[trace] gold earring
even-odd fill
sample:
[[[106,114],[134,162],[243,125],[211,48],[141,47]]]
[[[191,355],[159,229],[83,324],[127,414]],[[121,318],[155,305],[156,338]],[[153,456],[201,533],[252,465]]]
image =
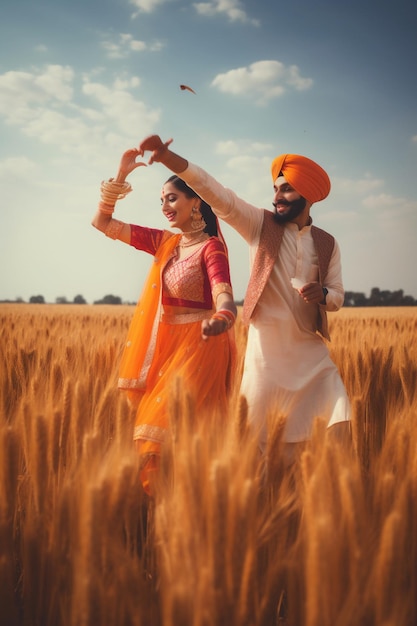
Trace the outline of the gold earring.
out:
[[[191,223],[191,227],[193,231],[198,231],[202,230],[206,227],[206,223],[202,215],[199,210],[195,207],[193,207],[191,216],[192,220]]]

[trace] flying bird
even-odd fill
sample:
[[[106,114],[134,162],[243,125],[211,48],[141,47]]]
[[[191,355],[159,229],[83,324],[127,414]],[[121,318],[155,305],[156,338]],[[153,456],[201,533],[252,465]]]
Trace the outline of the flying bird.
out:
[[[197,93],[190,87],[186,85],[182,85],[184,84],[180,85],[180,89],[183,90],[187,90],[195,94]]]

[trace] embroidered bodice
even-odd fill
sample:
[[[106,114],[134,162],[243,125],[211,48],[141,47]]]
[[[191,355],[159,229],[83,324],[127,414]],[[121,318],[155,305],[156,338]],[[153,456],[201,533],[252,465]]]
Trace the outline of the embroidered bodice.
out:
[[[217,237],[212,237],[200,247],[186,258],[180,260],[175,252],[163,269],[162,276],[162,304],[173,306],[186,307],[211,310],[219,293],[224,292],[232,293],[228,261],[226,251],[222,242]],[[164,237],[172,236],[172,234],[166,231],[131,225],[131,246],[155,255],[158,248]]]

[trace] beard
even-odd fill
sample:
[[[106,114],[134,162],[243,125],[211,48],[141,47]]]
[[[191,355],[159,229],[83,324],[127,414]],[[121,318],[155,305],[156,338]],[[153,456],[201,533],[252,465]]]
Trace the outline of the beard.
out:
[[[274,202],[273,205],[275,208],[274,219],[277,223],[281,224],[292,221],[300,215],[304,209],[306,205],[306,200],[304,197],[300,197],[300,198],[291,202],[283,201],[280,203],[289,207],[287,211],[283,214],[279,214],[276,210],[276,206]]]

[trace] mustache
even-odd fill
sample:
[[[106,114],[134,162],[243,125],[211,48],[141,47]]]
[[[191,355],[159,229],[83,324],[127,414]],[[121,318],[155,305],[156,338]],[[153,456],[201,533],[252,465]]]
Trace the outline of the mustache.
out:
[[[275,209],[278,205],[279,204],[287,206],[290,206],[294,203],[284,200],[279,201],[281,202],[273,202],[272,205],[273,205]]]

